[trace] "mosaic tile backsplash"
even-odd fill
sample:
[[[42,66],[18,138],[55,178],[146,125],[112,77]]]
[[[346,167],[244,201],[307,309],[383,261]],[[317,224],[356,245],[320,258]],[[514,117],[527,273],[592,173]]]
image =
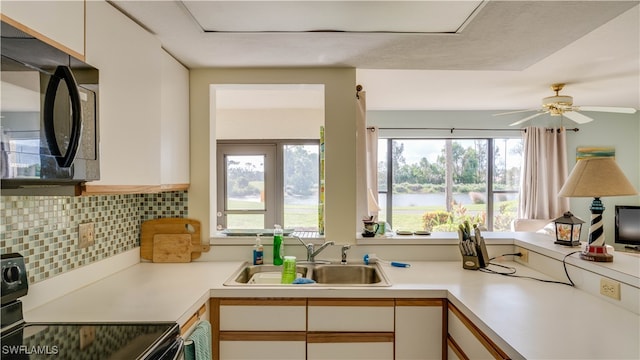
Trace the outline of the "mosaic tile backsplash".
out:
[[[140,228],[143,221],[156,218],[179,217],[183,218],[188,216],[188,193],[183,191],[154,194],[102,195],[77,197],[55,196],[0,196],[0,254],[17,252],[24,256],[30,283],[33,284],[70,270],[110,257],[139,246]],[[78,224],[92,222],[95,226],[95,244],[85,249],[78,249]]]

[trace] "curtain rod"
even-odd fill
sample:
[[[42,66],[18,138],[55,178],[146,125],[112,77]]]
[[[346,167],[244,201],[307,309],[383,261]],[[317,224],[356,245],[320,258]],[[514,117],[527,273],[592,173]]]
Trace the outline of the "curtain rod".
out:
[[[417,128],[394,128],[380,127],[377,129],[384,130],[449,130],[451,134],[455,131],[522,131],[526,132],[527,130],[526,128],[516,129],[506,129],[502,128],[500,129],[478,128],[440,128],[436,127],[430,128],[425,127]],[[578,132],[580,128],[565,128],[566,131]],[[546,131],[550,132],[555,130],[560,131],[560,129],[546,128]],[[367,129],[373,131],[375,127],[367,127]]]

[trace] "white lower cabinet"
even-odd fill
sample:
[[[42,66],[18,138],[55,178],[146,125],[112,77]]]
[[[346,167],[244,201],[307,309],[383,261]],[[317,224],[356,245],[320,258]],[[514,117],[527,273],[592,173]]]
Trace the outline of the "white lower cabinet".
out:
[[[295,360],[306,359],[306,299],[249,299],[241,298],[223,299],[215,298],[211,300],[212,317],[213,359],[235,360],[258,359],[288,359]]]
[[[420,360],[443,359],[444,344],[443,339],[446,333],[446,329],[443,325],[443,317],[446,313],[445,300],[441,299],[396,299],[395,318],[395,360]]]
[[[308,299],[308,331],[315,332],[394,332],[394,299]]]
[[[307,360],[352,360],[361,359],[394,360],[394,299],[308,299],[308,308]]]
[[[351,341],[358,341],[358,339],[347,339],[349,342],[315,343],[307,341],[307,360],[314,360],[386,360],[393,359],[393,338],[382,342],[350,342]]]
[[[246,341],[248,340],[229,341],[221,341],[219,347],[219,358],[226,360],[246,360],[250,359],[273,360],[298,360],[305,359],[306,346],[306,342],[304,339],[301,341],[270,340]]]
[[[471,359],[475,360],[494,359],[509,359],[509,356],[502,350],[483,332],[467,317],[456,307],[450,303],[448,305],[448,337],[447,342],[449,355],[453,354],[453,359]]]
[[[360,359],[377,360],[445,359],[446,352],[444,343],[446,299],[363,299],[339,298],[212,298],[210,302],[214,360],[263,359],[356,360]]]

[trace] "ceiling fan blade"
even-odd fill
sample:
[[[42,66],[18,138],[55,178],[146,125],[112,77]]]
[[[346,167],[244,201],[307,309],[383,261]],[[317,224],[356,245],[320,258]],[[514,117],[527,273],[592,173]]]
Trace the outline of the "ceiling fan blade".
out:
[[[574,111],[567,111],[562,114],[562,115],[575,122],[579,124],[582,124],[587,123],[593,121],[593,119],[578,112]]]
[[[637,111],[636,110],[635,108],[623,107],[617,107],[595,106],[579,106],[578,109],[582,111],[588,111],[605,112],[620,113],[633,114]]]
[[[493,114],[493,116],[498,116],[511,114],[527,112],[540,110],[536,108],[537,109],[531,109],[521,110],[506,112]]]
[[[510,124],[509,126],[515,126],[525,122],[532,119],[536,117],[544,114],[546,112],[540,112],[522,119]]]

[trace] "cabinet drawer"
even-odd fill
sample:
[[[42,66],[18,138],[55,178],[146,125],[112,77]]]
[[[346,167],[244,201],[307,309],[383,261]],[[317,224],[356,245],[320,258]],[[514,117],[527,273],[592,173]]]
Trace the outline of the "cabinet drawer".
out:
[[[307,360],[355,360],[359,359],[366,360],[394,360],[393,349],[393,342],[366,342],[364,343],[311,343],[307,344]]]
[[[310,299],[308,305],[308,331],[362,331],[366,332],[387,331],[394,332],[394,299],[389,299],[372,300],[362,299]]]
[[[229,360],[265,359],[274,360],[296,360],[305,359],[306,345],[305,341],[220,341],[219,345],[220,359]]]
[[[219,331],[306,331],[306,300],[290,299],[256,300],[248,299],[220,299],[219,322]]]

